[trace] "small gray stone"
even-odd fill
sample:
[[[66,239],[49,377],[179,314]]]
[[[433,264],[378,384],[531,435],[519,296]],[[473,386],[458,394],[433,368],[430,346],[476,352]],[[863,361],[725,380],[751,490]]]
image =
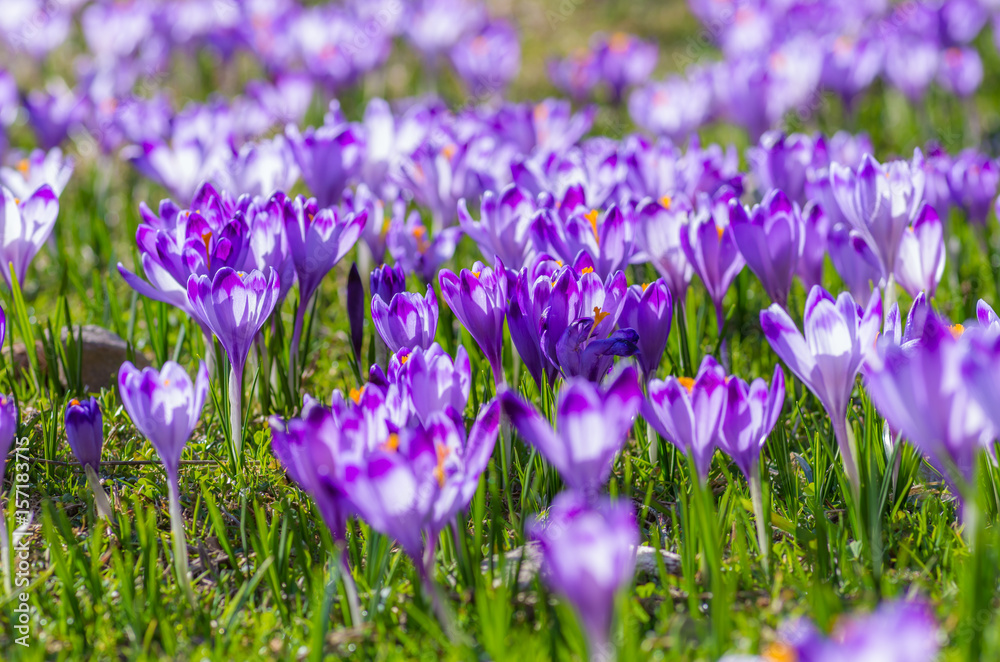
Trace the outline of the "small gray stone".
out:
[[[540,547],[537,542],[531,542],[526,545],[509,551],[505,555],[504,579],[511,579],[514,573],[518,572],[517,583],[519,588],[526,588],[541,568],[542,558]],[[636,577],[644,579],[656,579],[659,575],[657,560],[657,550],[650,546],[641,545],[636,548]],[[682,569],[680,555],[660,549],[659,553],[663,560],[667,573],[677,576],[682,575]],[[483,561],[484,572],[489,567],[488,561]]]
[[[86,392],[96,392],[104,388],[114,388],[119,367],[127,360],[127,342],[112,331],[96,325],[82,325],[82,337],[80,327],[73,327],[73,339],[79,338],[82,342],[81,379]],[[13,345],[12,361],[20,370],[20,376],[26,376],[30,366],[24,343],[18,342]],[[36,341],[36,354],[43,372],[48,368],[42,342]],[[150,365],[148,358],[140,353],[135,356],[135,365],[141,369]],[[61,333],[62,342],[66,343],[69,331],[65,326]],[[62,366],[60,364],[60,381],[65,385],[67,380]],[[9,357],[9,349],[4,347],[4,355]]]
[[[128,359],[126,341],[112,331],[96,325],[82,325],[82,362],[81,379],[86,392],[96,392],[103,388],[114,388],[120,366]],[[134,363],[140,369],[150,365],[150,361],[142,353],[136,353]],[[81,329],[74,326],[73,333],[74,338],[80,337]],[[68,330],[65,326],[61,335],[63,342],[67,340]],[[65,383],[65,375],[60,371],[60,379]]]

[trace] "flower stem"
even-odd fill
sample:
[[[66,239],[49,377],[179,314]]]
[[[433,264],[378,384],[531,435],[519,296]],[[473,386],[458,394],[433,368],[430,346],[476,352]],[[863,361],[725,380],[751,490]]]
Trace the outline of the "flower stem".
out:
[[[646,425],[646,435],[648,447],[648,454],[650,462],[653,466],[656,466],[658,461],[658,444],[657,433],[650,423],[647,420]]]
[[[752,463],[749,479],[749,487],[754,514],[760,552],[762,557],[766,577],[770,575],[770,521],[765,515],[763,497],[763,484],[759,460]]]
[[[359,628],[362,623],[362,619],[356,585],[352,575],[347,553],[346,543],[338,543],[338,549],[337,554],[338,560],[347,598],[353,628]]]
[[[183,519],[179,499],[179,488],[176,475],[168,477],[168,495],[175,568],[177,580],[188,601],[192,608],[197,607],[191,584],[186,543],[183,525]]]
[[[237,370],[235,363],[231,367],[228,389],[229,393],[230,417],[230,427],[232,446],[233,444],[234,457],[238,465],[241,459],[242,439],[242,370]]]
[[[847,423],[846,415],[837,415],[832,418],[836,440],[840,449],[843,463],[856,501],[860,498],[860,476],[857,461],[858,453],[854,436]]]
[[[8,534],[6,524],[6,513],[4,508],[0,507],[0,563],[3,567],[3,575],[4,591],[8,596],[12,591],[12,569],[10,563],[10,555]]]
[[[113,512],[108,498],[100,484],[98,475],[91,465],[87,464],[85,467],[85,472],[88,484],[94,495],[95,502],[95,506],[99,515],[110,522],[114,520]]]

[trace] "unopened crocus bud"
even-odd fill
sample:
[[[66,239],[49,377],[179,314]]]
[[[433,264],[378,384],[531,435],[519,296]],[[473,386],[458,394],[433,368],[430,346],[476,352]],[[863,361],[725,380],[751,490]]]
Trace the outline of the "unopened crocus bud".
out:
[[[347,308],[350,330],[352,347],[356,361],[360,364],[363,337],[364,307],[365,292],[363,283],[356,263],[353,263],[348,277],[347,290]]]
[[[96,472],[99,468],[103,442],[103,421],[101,409],[97,400],[92,397],[85,400],[71,399],[67,406],[65,414],[65,425],[68,442],[75,456],[82,466],[90,466]]]

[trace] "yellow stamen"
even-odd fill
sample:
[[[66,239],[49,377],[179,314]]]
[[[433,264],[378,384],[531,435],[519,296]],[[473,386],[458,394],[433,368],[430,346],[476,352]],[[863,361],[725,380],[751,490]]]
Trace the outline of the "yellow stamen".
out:
[[[695,382],[694,378],[686,377],[680,377],[676,380],[688,391],[689,395],[693,390]]]
[[[610,313],[602,311],[597,305],[593,309],[595,321],[595,326],[598,324],[610,315]]]
[[[477,279],[479,279],[481,272],[479,271],[474,271],[476,272],[471,272],[473,276]]]
[[[457,150],[455,145],[449,143],[442,148],[440,153],[447,159],[450,161],[454,156]]]
[[[586,267],[581,270],[581,276],[589,273],[593,273],[594,271],[595,270],[591,267]]]
[[[723,237],[725,228],[718,226],[716,228],[719,241],[721,241]]]
[[[20,204],[20,199],[16,197],[14,197],[13,200],[16,206]]]
[[[642,283],[641,286],[642,290],[645,291],[648,289],[649,285],[649,283]]]
[[[533,117],[536,122],[542,122],[548,119],[549,111],[548,107],[543,104],[536,104],[533,110]]]
[[[350,398],[356,403],[360,402],[362,391],[356,388],[352,388],[349,394]]]
[[[387,440],[383,445],[384,449],[390,452],[397,452],[399,445],[399,438],[398,434],[394,433],[390,433]]]
[[[77,399],[72,399],[69,404],[72,406],[78,406],[80,403],[81,402]]]
[[[401,365],[405,365],[409,359],[409,355],[408,354],[403,356],[400,359],[400,363]]]
[[[659,199],[659,203],[666,209],[670,209],[672,201],[671,196],[665,195]]]
[[[595,238],[595,241],[599,242],[598,227],[598,221],[599,211],[595,209],[591,209],[585,216],[592,228],[593,233]]]
[[[434,471],[434,474],[438,482],[439,487],[443,488],[445,483],[444,463],[447,457],[450,455],[451,449],[446,446],[440,445],[436,447],[437,466]]]
[[[26,177],[28,176],[30,169],[30,163],[28,159],[21,159],[17,164],[17,170],[19,171]]]
[[[956,324],[949,327],[949,330],[954,338],[958,338],[961,337],[965,330],[964,325],[960,324]]]
[[[795,650],[790,646],[786,644],[777,642],[770,644],[761,657],[767,662],[797,662],[798,656]]]
[[[170,386],[170,380],[168,379],[164,379],[163,384],[163,386]]]

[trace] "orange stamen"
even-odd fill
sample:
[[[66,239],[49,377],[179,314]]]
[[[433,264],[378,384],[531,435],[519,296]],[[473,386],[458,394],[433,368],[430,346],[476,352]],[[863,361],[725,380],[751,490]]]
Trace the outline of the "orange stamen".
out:
[[[77,399],[72,399],[69,404],[72,406],[78,406],[80,403],[81,402]]]
[[[641,287],[644,292],[648,289],[649,285],[649,283],[643,283],[642,282]]]
[[[436,447],[437,466],[434,470],[434,475],[438,482],[439,487],[443,488],[445,483],[444,462],[449,455],[450,455],[451,449],[446,446],[440,445]]]
[[[676,379],[688,392],[689,394],[692,393],[695,382],[694,378],[686,377],[680,377]]]
[[[412,230],[412,234],[417,241],[418,247],[418,251],[421,253],[425,253],[429,245],[426,239],[426,228],[419,226]]]
[[[761,657],[767,662],[797,662],[798,656],[795,650],[790,646],[786,644],[777,642],[770,644]]]
[[[360,402],[362,391],[356,388],[351,388],[349,395],[350,397],[356,404]]]
[[[956,324],[949,327],[949,330],[954,338],[958,338],[961,337],[965,330],[964,325],[960,324]]]
[[[669,210],[671,206],[672,200],[670,196],[665,195],[659,198],[659,202],[664,208]]]
[[[30,167],[30,163],[28,159],[21,159],[17,164],[17,170],[21,172],[25,176],[29,175]]]
[[[599,307],[595,306],[593,309],[595,321],[595,326],[609,316],[610,316],[610,313],[602,311]]]
[[[626,53],[631,43],[631,41],[628,34],[621,32],[616,32],[609,38],[608,45],[610,51],[617,54]]]
[[[598,220],[599,212],[595,209],[591,209],[585,216],[592,228],[593,233],[595,238],[595,241],[599,242],[598,227]]]
[[[719,241],[721,241],[723,237],[725,229],[723,227],[717,226],[716,228]]]
[[[397,452],[399,445],[399,438],[398,434],[394,433],[390,433],[387,440],[383,445],[384,449],[390,452]]]
[[[581,276],[589,273],[593,273],[594,271],[595,270],[591,267],[586,267],[581,270]]]

